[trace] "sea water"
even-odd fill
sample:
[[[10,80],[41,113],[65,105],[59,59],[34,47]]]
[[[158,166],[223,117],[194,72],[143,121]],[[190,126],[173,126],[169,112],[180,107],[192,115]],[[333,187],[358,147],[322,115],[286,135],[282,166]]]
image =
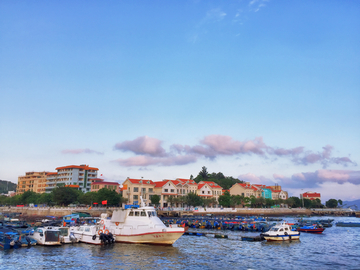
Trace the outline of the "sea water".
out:
[[[0,269],[147,269],[360,269],[360,227],[336,227],[335,223],[339,221],[352,222],[360,222],[357,218],[340,218],[335,218],[333,227],[327,229],[321,234],[301,233],[300,241],[270,242],[253,242],[241,241],[241,236],[252,236],[259,235],[259,233],[237,231],[197,230],[198,232],[211,233],[206,236],[183,236],[175,242],[173,246],[160,246],[116,243],[111,245],[99,246],[80,243],[60,246],[36,246],[11,250],[0,251]],[[230,238],[214,238],[214,233],[226,234]],[[290,223],[293,219],[287,218]],[[322,217],[326,219],[332,217]]]

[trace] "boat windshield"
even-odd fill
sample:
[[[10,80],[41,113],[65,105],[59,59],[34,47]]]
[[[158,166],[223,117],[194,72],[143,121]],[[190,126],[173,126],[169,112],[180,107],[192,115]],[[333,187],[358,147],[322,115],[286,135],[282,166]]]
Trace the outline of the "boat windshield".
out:
[[[62,236],[67,236],[68,234],[68,228],[59,228],[60,234]]]
[[[154,216],[156,216],[156,211],[148,211],[148,215],[149,217]]]
[[[45,241],[59,241],[59,231],[46,231],[45,234]]]
[[[278,231],[280,229],[278,228],[272,228],[271,231]]]

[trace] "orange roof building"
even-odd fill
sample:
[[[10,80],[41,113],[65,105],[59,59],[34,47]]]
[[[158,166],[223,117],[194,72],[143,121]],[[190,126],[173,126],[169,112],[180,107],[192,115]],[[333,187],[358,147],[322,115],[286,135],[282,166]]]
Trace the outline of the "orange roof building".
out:
[[[43,171],[45,172],[26,172],[25,176],[19,176],[18,179],[18,183],[16,191],[16,195],[22,194],[27,191],[32,191],[38,193],[44,193],[46,190],[47,176],[48,172]]]
[[[85,165],[71,165],[58,167],[56,168],[57,172],[48,173],[47,177],[46,188],[46,192],[49,193],[57,186],[62,186],[60,185],[76,188],[84,192],[85,193],[91,191],[91,182],[97,178],[97,174],[98,168],[92,167]]]
[[[117,191],[115,192],[120,193],[120,187],[119,183],[115,182],[106,182],[101,179],[99,179],[103,181],[100,181],[96,180],[91,183],[91,192],[96,192],[103,188],[108,188],[106,189]]]
[[[301,197],[301,198],[313,200],[318,199],[321,201],[321,197],[320,193],[318,193],[309,191],[307,192],[306,192],[300,195]]]

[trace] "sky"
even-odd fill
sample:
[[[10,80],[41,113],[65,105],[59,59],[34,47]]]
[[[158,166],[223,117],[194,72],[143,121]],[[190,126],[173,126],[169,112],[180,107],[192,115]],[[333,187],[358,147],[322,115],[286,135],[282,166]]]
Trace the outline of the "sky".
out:
[[[140,1],[80,1],[14,1],[0,0],[0,179],[17,183],[18,177],[32,171],[55,171],[56,167],[85,164],[99,169],[98,175],[109,181],[123,182],[127,177],[157,180],[196,177],[204,165],[210,173],[222,173],[254,184],[279,185],[293,197],[305,191],[320,192],[323,202],[331,198],[340,199],[344,201],[360,199],[360,1],[314,1],[250,0],[204,1],[200,0],[168,1],[162,0]]]

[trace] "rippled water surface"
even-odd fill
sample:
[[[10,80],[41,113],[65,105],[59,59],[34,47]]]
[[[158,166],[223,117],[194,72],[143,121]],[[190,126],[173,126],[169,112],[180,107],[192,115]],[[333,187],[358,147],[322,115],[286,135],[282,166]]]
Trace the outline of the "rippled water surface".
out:
[[[209,232],[227,234],[230,239],[214,238],[212,234],[205,237],[183,236],[171,247],[145,245],[123,244],[118,243],[108,246],[99,246],[84,244],[65,245],[57,247],[37,246],[5,251],[0,251],[0,269],[145,269],[227,269],[231,268],[238,269],[360,269],[360,228],[338,227],[334,226],[326,229],[323,234],[318,235],[302,233],[299,241],[285,242],[248,242],[239,240],[242,235],[256,235],[260,233],[249,233],[243,232],[199,230],[203,232]],[[335,218],[334,222],[343,221],[360,222],[360,219],[352,218]],[[288,221],[293,221],[289,217]]]

